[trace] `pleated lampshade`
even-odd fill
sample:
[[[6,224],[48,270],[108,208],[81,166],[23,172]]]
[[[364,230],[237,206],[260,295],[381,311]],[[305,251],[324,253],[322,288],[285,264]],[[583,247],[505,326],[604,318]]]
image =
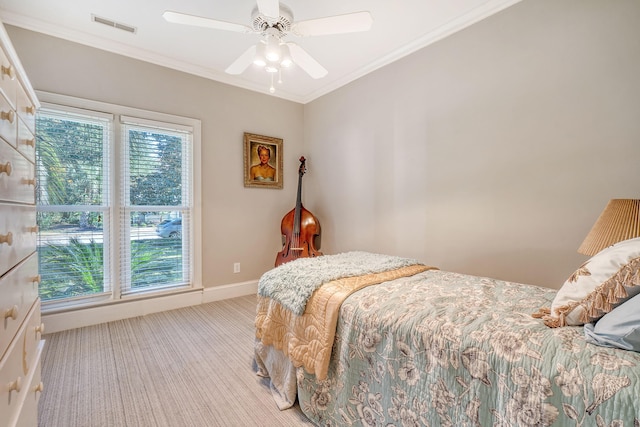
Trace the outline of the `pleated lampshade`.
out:
[[[611,199],[577,251],[585,255],[592,256],[604,249],[618,242],[636,237],[640,237],[640,199]]]

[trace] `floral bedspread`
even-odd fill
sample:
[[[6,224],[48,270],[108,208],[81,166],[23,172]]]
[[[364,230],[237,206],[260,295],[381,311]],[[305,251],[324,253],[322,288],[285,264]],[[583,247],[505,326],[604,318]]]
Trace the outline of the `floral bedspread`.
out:
[[[351,276],[329,281],[313,292],[307,303],[303,314],[298,316],[274,299],[259,296],[255,321],[256,335],[264,345],[270,345],[284,353],[296,367],[303,366],[307,372],[313,373],[318,379],[326,379],[341,303],[352,293],[367,286],[373,285],[401,277],[412,276],[433,267],[429,267],[421,264],[416,264],[358,276]],[[288,287],[295,288],[296,282],[292,281]],[[260,353],[256,353],[256,358],[260,357]]]
[[[342,305],[327,380],[320,381],[298,368],[297,376],[299,401],[302,411],[318,425],[357,426],[578,426],[640,427],[640,354],[587,344],[582,327],[549,328],[530,315],[540,306],[550,306],[556,291],[534,286],[434,270],[430,270],[413,276],[365,288],[351,295]]]

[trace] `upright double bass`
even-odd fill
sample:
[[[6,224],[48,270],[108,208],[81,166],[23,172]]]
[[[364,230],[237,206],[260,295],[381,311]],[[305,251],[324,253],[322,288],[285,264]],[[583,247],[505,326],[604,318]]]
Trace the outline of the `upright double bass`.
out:
[[[277,254],[275,262],[276,267],[286,262],[299,258],[320,256],[323,254],[315,249],[315,239],[320,236],[320,224],[316,217],[301,205],[301,192],[302,178],[306,170],[305,164],[306,160],[303,155],[300,160],[296,206],[284,216],[281,222],[281,232],[284,237],[284,242],[283,249]]]

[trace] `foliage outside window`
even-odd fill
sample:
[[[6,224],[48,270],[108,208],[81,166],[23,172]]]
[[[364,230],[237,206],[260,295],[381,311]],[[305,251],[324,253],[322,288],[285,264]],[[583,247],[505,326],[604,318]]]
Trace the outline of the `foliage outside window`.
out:
[[[173,290],[192,286],[192,163],[192,130],[186,126],[127,116],[51,105],[45,106],[36,118],[37,194],[39,267],[41,276],[40,294],[44,303],[84,300],[97,297],[116,299],[143,292]]]

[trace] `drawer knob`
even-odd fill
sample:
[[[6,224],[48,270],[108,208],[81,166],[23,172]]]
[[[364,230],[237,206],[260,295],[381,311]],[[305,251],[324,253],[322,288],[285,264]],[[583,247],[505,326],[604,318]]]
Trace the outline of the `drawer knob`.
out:
[[[21,384],[22,382],[20,377],[19,377],[14,381],[10,382],[8,385],[8,391],[10,392],[15,391],[19,393],[21,389]]]
[[[21,384],[22,382],[20,377],[19,377],[14,381],[10,382],[8,385],[8,389],[9,393],[13,391],[15,391],[19,393],[21,389]]]
[[[35,138],[30,138],[32,139],[24,139],[23,142],[24,145],[32,147],[35,147]]]
[[[34,283],[40,284],[41,282],[41,275],[39,274],[37,275],[32,277],[31,280],[32,278],[31,282]]]
[[[44,323],[41,323],[39,326],[35,327],[35,330],[36,334],[39,333],[42,335],[43,333],[44,335],[45,327]]]
[[[1,68],[1,72],[3,76],[7,76],[10,80],[14,80],[16,76],[14,67],[12,65],[6,66],[2,65]]]
[[[27,231],[31,233],[38,233],[39,229],[39,227],[38,225],[34,225],[36,226],[27,227]]]
[[[36,393],[41,392],[39,393],[43,392],[44,388],[44,386],[43,382],[39,382],[34,388],[34,392]]]
[[[13,110],[10,110],[7,112],[4,111],[0,112],[0,119],[8,121],[9,123],[13,123],[15,119],[15,114]]]
[[[3,173],[4,173],[8,176],[10,176],[11,175],[12,167],[10,162],[8,162],[4,164],[0,164],[0,174]]]
[[[36,185],[36,181],[35,178],[25,178],[22,180],[25,185],[29,185],[34,186]]]
[[[13,320],[16,320],[18,316],[18,307],[19,306],[15,305],[14,306],[6,310],[5,309],[4,317],[5,319],[10,318]]]
[[[34,106],[29,106],[25,108],[26,113],[31,115],[35,115],[35,111],[36,111]]]
[[[8,246],[11,246],[13,242],[13,236],[11,232],[8,232],[8,233],[4,235],[0,235],[0,244],[5,243],[7,243]]]

